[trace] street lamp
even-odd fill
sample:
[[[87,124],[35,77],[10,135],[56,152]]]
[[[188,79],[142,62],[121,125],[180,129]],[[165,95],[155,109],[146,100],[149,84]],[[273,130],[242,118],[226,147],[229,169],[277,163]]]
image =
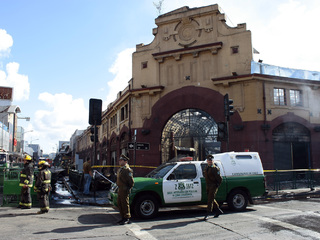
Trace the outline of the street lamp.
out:
[[[21,137],[20,142],[21,140],[20,145],[20,152],[24,152],[26,146],[25,141],[25,134],[28,133],[33,132],[33,130],[31,130],[27,131],[21,132]]]
[[[12,148],[12,152],[15,152],[15,146],[17,143],[15,133],[15,127],[16,129],[15,125],[15,121],[16,121],[14,118],[13,127],[13,135]],[[25,119],[26,121],[30,121],[30,117],[20,117],[16,114],[13,116],[16,117],[18,119]],[[22,112],[20,111],[18,112],[16,113],[18,113]]]
[[[17,116],[18,119],[25,119],[26,121],[30,121],[30,117],[21,117]]]

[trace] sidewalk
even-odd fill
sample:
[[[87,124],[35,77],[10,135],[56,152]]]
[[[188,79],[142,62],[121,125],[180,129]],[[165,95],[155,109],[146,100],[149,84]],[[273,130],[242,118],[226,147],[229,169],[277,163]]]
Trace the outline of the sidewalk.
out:
[[[311,190],[311,188],[307,188],[291,189],[285,189],[276,191],[272,191],[274,190],[268,192],[268,195],[257,198],[258,199],[272,199],[276,200],[285,199],[289,199],[301,197],[308,197],[315,196],[313,197],[319,196],[320,198],[320,187],[316,187]]]

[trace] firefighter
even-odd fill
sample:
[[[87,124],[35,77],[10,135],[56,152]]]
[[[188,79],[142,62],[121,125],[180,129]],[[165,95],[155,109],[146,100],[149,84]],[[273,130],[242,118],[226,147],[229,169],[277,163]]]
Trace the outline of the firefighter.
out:
[[[34,191],[37,192],[37,196],[39,203],[40,207],[40,211],[36,213],[39,214],[48,213],[49,209],[49,194],[51,190],[51,173],[49,169],[49,163],[44,160],[39,162],[39,170],[40,170],[37,176],[35,184]]]
[[[32,159],[29,155],[25,155],[23,160],[24,162],[24,167],[20,174],[20,181],[19,186],[21,186],[21,193],[20,202],[18,208],[27,209],[31,209],[32,203],[30,192],[31,187],[32,189],[33,183],[34,170],[33,166]]]

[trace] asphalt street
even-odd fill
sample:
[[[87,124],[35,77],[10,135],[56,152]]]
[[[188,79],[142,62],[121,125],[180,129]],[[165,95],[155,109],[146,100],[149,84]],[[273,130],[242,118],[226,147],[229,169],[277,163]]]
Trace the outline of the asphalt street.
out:
[[[15,207],[0,207],[0,220],[1,230],[0,239],[87,239],[114,239],[116,240],[137,239],[212,239],[210,228],[219,230],[222,233],[215,239],[256,239],[240,232],[249,231],[250,233],[250,228],[245,230],[239,226],[239,230],[232,230],[224,226],[236,226],[243,217],[249,219],[254,223],[258,220],[265,221],[264,217],[255,215],[261,211],[273,211],[278,212],[277,208],[267,207],[263,207],[265,203],[290,200],[302,198],[319,197],[320,193],[320,189],[316,189],[312,191],[309,189],[285,190],[274,192],[270,192],[268,197],[256,199],[257,205],[250,206],[249,210],[244,213],[231,213],[224,207],[225,214],[216,219],[211,219],[207,222],[202,221],[205,213],[205,206],[198,206],[194,208],[182,209],[165,209],[158,218],[146,221],[133,218],[133,224],[123,226],[115,224],[119,219],[119,214],[117,210],[110,206],[106,198],[107,191],[100,191],[88,197],[76,191],[69,193],[67,188],[61,188],[57,188],[57,192],[53,195],[50,206],[50,210],[48,214],[35,214],[39,209],[35,206],[31,209],[22,210]],[[269,236],[269,239],[276,239],[270,229],[270,233],[260,232],[258,228],[259,236]],[[313,231],[308,235],[313,239],[319,239],[320,235]],[[229,238],[223,237],[222,231],[228,233]],[[297,238],[291,237],[291,239],[304,239],[302,238]],[[288,226],[279,224],[276,226]],[[274,221],[268,219],[269,223]]]

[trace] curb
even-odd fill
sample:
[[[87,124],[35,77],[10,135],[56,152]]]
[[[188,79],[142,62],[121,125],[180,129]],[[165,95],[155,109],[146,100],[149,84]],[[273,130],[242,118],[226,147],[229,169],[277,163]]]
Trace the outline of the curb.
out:
[[[271,199],[277,199],[275,200],[284,199],[291,199],[297,197],[320,196],[320,189],[316,189],[304,188],[302,189],[287,189],[276,191],[272,191],[270,192],[265,196],[254,198],[260,200]]]

